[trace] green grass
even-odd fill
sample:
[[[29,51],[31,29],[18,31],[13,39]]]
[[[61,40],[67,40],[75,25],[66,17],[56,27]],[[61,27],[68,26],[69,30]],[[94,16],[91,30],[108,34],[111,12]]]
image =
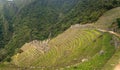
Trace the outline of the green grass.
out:
[[[102,69],[103,70],[113,70],[115,66],[119,64],[120,60],[120,54],[119,56],[120,52],[120,48],[118,44],[118,47],[117,47],[115,52],[111,58],[110,57],[110,61],[109,59],[108,61],[104,66]],[[119,39],[120,39],[120,38],[117,40],[119,40],[120,41]]]
[[[18,69],[22,70],[22,68],[17,68],[19,67],[9,64],[1,64],[0,62],[0,70],[20,70]]]
[[[97,52],[96,53],[90,49],[87,51],[90,51],[94,53],[94,56],[91,57],[89,61],[81,63],[77,66],[72,66],[71,68],[67,69],[64,70],[101,70],[102,68],[110,58],[111,58],[115,51],[115,47],[113,45],[112,47],[110,43],[111,39],[112,36],[108,34],[104,34],[103,38],[98,39],[96,43],[93,44],[98,44],[95,46],[99,48]],[[102,55],[100,55],[99,52],[100,50],[104,50],[106,52]],[[99,46],[101,47],[98,47]]]

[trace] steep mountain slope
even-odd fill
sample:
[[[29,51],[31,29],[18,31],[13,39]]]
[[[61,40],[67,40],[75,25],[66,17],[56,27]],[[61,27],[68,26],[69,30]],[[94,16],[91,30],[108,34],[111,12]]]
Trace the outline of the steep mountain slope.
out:
[[[4,48],[6,44],[7,45],[11,38],[12,38],[14,30],[13,29],[13,25],[12,27],[13,23],[12,20],[13,20],[15,15],[19,12],[22,7],[18,7],[17,5],[19,5],[15,3],[16,1],[17,0],[12,1],[2,0],[0,0],[0,51],[1,55],[0,53],[1,57],[0,55],[0,61],[3,60],[4,55],[6,55],[6,52]],[[18,3],[21,4],[25,6],[25,4],[22,4],[22,2],[27,3],[23,1]],[[28,5],[30,2],[27,2]]]
[[[115,65],[119,63],[119,58],[120,56],[118,55],[119,53],[120,39],[119,41],[120,35],[117,34],[111,31],[103,30],[102,29],[102,28],[104,25],[98,28],[98,27],[96,28],[98,22],[99,21],[104,18],[104,20],[107,20],[108,18],[103,17],[99,17],[101,18],[94,24],[90,24],[82,25],[77,24],[73,26],[63,33],[59,35],[55,38],[51,40],[43,41],[44,42],[35,41],[28,43],[26,43],[16,55],[12,57],[12,63],[20,67],[32,68],[36,70],[42,69],[47,70],[51,69],[55,70],[55,69],[76,70],[82,69],[83,70],[97,70],[113,70],[115,66]],[[116,16],[115,14],[119,13],[119,9],[118,11],[119,7],[106,12],[103,16],[104,16],[108,15],[109,19],[112,19],[111,20],[111,23],[116,21],[114,20],[118,18],[119,18],[117,14]],[[108,22],[108,27],[106,28],[109,28],[110,24]],[[114,12],[113,11],[117,12],[114,14]],[[115,15],[113,16],[112,16],[113,14]],[[113,17],[111,18],[110,15],[111,16]],[[87,40],[87,44],[86,42]],[[117,58],[116,56],[117,54]],[[109,14],[110,13],[112,14]]]
[[[22,7],[22,8],[14,18],[12,16],[12,22],[11,19],[9,23],[11,27],[9,28],[12,29],[12,38],[9,42],[5,47],[6,47],[6,51],[10,51],[6,53],[10,53],[7,55],[12,55],[15,51],[16,48],[20,48],[25,42],[28,42],[36,39],[39,40],[43,40],[49,37],[54,37],[68,28],[73,24],[80,23],[92,22],[97,20],[101,14],[106,11],[115,7],[119,6],[120,1],[116,0],[109,0],[105,1],[101,0],[96,1],[96,0],[61,0],[35,0],[31,2],[31,0],[30,1],[29,0],[30,4],[28,2],[26,6]],[[19,0],[16,0],[16,6],[19,7],[22,2],[22,0],[19,5],[19,6],[17,5],[17,1]],[[11,23],[13,24],[10,24]]]
[[[24,6],[26,6],[35,0],[15,0],[11,1],[5,0],[1,0],[4,2],[0,2],[3,3],[3,9],[2,12],[4,16],[7,20],[8,22],[9,20],[9,24],[12,20]],[[1,5],[2,5],[2,4],[1,4]]]
[[[91,70],[98,69],[96,68],[102,69],[103,65],[105,65],[103,69],[107,69],[109,65],[112,60],[113,62],[115,57],[117,59],[114,54],[116,52],[116,48],[114,47],[117,47],[115,41],[116,42],[115,34],[111,34],[108,30],[116,31],[112,25],[117,24],[117,20],[119,17],[120,8],[116,8],[104,14],[96,23],[95,21],[106,11],[112,9],[112,8],[120,6],[120,1],[118,0],[65,0],[29,0],[27,3],[27,0],[16,0],[13,2],[5,2],[2,12],[0,21],[1,23],[0,29],[1,28],[0,44],[3,45],[1,50],[0,48],[0,60],[4,62],[5,61],[12,62],[15,66],[16,67],[23,67],[24,69],[25,66],[29,68],[35,68],[35,69],[40,66],[40,68],[47,69],[58,69],[62,67],[64,67],[64,69],[81,69],[86,70],[87,68]],[[71,26],[73,24],[79,23],[83,24],[89,22],[95,22],[92,25],[84,25],[82,26],[76,25],[72,27],[66,31],[65,30]],[[43,40],[48,38],[51,38],[52,40],[45,42],[34,41],[30,43],[28,43],[21,48],[22,45],[33,40]],[[63,32],[64,30],[65,32],[57,37],[53,39],[52,38]],[[8,68],[11,67],[15,67],[13,66],[8,66]],[[119,39],[118,35],[116,39]],[[91,54],[86,54],[89,52]],[[12,60],[11,59],[11,55],[12,57],[13,55]],[[108,59],[111,59],[107,62],[107,61]],[[5,65],[0,65],[1,67]],[[76,64],[76,63],[80,63],[81,64]],[[46,66],[50,66],[51,67],[46,67]],[[87,45],[86,41],[88,41]],[[102,30],[103,28],[103,31],[99,31]],[[92,47],[95,46],[94,48]],[[25,63],[22,62],[27,62]],[[73,65],[78,65],[76,66]]]
[[[31,41],[35,39],[39,40],[40,39],[42,40],[48,38],[48,37],[50,34],[55,36],[57,34],[53,34],[53,31],[48,31],[54,28],[51,26],[57,27],[53,25],[61,18],[65,16],[63,14],[67,13],[74,5],[77,1],[77,0],[73,1],[75,0],[65,0],[67,1],[62,0],[58,1],[59,0],[49,0],[51,1],[45,0],[36,0],[33,2],[29,5],[24,7],[19,13],[13,21],[12,25],[13,27],[13,32],[14,30],[12,38],[9,42],[5,47],[6,47],[5,49],[7,50],[9,55],[14,53],[15,49],[20,47],[26,42]]]

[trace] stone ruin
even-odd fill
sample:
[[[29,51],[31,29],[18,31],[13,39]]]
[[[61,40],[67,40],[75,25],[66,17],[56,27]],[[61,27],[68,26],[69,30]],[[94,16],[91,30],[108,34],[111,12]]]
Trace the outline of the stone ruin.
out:
[[[48,44],[50,40],[50,39],[42,41],[35,40],[31,41],[33,42],[27,43],[21,48],[21,50],[26,51],[28,49],[30,48],[28,47],[34,48],[42,52],[43,53],[47,52],[50,48]]]

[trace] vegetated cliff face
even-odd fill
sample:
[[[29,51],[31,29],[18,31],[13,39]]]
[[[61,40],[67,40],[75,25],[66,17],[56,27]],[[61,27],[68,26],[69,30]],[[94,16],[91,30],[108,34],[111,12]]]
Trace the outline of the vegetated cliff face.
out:
[[[16,3],[15,2],[15,1],[0,0],[0,48],[1,52],[0,50],[1,54],[0,60],[3,60],[4,55],[8,55],[6,54],[7,50],[6,52],[4,48],[5,46],[6,45],[7,45],[10,40],[11,40],[13,35],[14,35],[14,29],[13,31],[14,28],[13,27],[14,23],[12,22],[14,18],[18,12],[19,10],[20,12],[21,7],[18,7]],[[22,2],[18,2],[21,4],[22,4]],[[27,3],[29,3],[28,1]]]

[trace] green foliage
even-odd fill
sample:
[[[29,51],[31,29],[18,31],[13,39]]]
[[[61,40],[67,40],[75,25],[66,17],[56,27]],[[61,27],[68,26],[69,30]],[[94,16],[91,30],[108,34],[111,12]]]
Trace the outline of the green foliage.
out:
[[[39,40],[43,40],[47,38],[51,33],[51,37],[52,37],[58,34],[58,29],[55,27],[57,27],[55,23],[61,19],[65,13],[69,11],[75,4],[78,1],[69,0],[63,1],[65,0],[56,1],[58,0],[50,0],[52,1],[44,0],[37,0],[31,3],[31,4],[26,6],[23,8],[18,12],[20,14],[16,14],[16,15],[12,20],[10,19],[11,24],[9,25],[13,25],[10,27],[13,28],[13,36],[11,40],[9,42],[5,47],[6,51],[7,50],[9,54],[10,55],[14,54],[16,48],[20,48],[25,42],[28,42],[36,39]],[[9,11],[6,11],[10,7],[5,7],[4,10],[5,12],[4,13],[5,15],[3,16],[8,16],[5,18],[8,19],[7,17],[11,17],[10,18],[12,17],[8,15],[12,13],[6,13]],[[14,11],[13,9],[12,11]]]
[[[84,23],[95,22],[104,12],[113,8],[116,7],[120,6],[120,1],[116,0],[96,0],[98,1],[94,0],[82,0],[84,1],[80,0],[76,6],[70,11],[64,19],[59,22],[61,24],[66,25],[66,27],[70,27],[65,24],[69,24]]]
[[[7,51],[6,50],[1,48],[0,53],[0,61],[2,61],[5,57],[7,55]]]
[[[120,29],[120,18],[117,19],[118,26]]]

